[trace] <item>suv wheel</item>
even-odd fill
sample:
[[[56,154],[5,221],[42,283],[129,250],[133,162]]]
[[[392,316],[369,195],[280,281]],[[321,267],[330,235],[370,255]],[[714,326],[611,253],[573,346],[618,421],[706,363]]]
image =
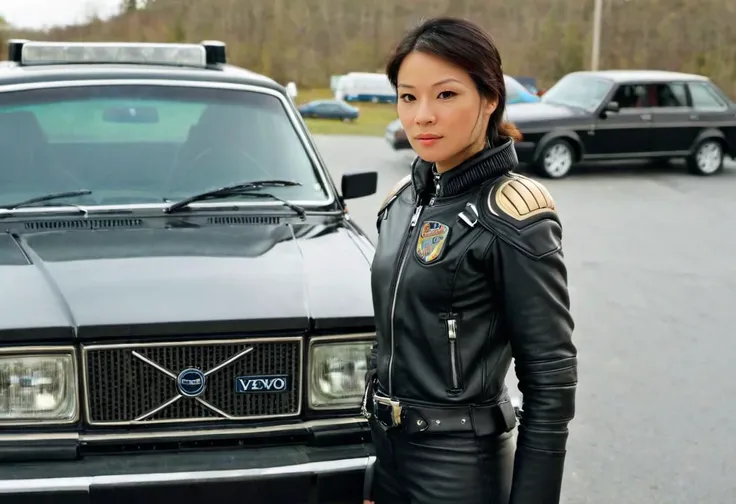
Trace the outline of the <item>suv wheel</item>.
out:
[[[694,174],[707,176],[715,174],[722,170],[724,161],[724,153],[722,143],[716,139],[707,139],[700,142],[696,148],[694,154],[687,159],[689,171]]]
[[[544,147],[537,162],[538,168],[542,175],[549,178],[558,179],[567,176],[574,163],[575,157],[575,153],[571,144],[567,140],[557,139],[550,142]]]

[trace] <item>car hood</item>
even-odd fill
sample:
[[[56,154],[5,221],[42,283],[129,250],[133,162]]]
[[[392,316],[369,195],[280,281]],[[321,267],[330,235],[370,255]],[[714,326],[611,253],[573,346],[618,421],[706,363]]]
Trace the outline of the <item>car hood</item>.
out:
[[[542,102],[529,102],[525,103],[516,103],[507,105],[506,110],[506,118],[517,126],[522,126],[527,124],[544,123],[554,121],[562,121],[568,119],[573,119],[587,116],[588,114],[581,110],[563,106],[550,104]]]
[[[372,251],[362,237],[341,223],[224,225],[204,227],[114,229],[28,233],[16,239],[0,234],[0,279],[4,287],[0,292],[0,341],[77,337],[83,339],[193,335],[275,331],[303,332],[315,328],[371,327],[373,323],[369,262]]]

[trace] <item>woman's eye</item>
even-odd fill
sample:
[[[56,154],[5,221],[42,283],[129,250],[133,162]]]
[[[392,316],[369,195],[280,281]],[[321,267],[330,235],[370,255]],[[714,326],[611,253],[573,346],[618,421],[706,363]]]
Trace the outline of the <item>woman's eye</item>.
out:
[[[452,91],[444,91],[440,93],[439,96],[442,99],[448,99],[456,95],[456,93]]]
[[[413,100],[414,98],[412,95],[408,94],[402,94],[400,97],[401,100],[405,102],[407,102]]]

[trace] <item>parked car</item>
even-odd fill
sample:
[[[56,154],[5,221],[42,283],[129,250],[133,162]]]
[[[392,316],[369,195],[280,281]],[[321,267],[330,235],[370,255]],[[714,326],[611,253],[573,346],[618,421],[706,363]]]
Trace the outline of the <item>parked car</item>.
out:
[[[329,119],[335,119],[345,121],[353,121],[359,118],[360,112],[358,108],[340,100],[316,100],[300,105],[298,109],[301,115],[306,118]]]
[[[337,80],[334,92],[336,99],[343,100],[350,102],[396,103],[396,94],[386,74],[382,73],[356,72],[351,72],[342,76]]]
[[[0,219],[4,232],[0,237],[0,498],[3,503],[137,503],[206,501],[218,504],[310,502],[328,504],[361,502],[365,471],[374,461],[367,420],[360,414],[365,375],[375,334],[370,282],[373,245],[348,214],[344,201],[376,192],[376,172],[345,174],[338,190],[286,89],[267,77],[226,64],[225,44],[49,43],[10,40],[8,44],[13,71],[0,72]]]
[[[407,137],[407,135],[399,118],[397,118],[388,124],[385,130],[385,139],[393,148],[395,150],[411,149],[412,148]]]
[[[507,97],[506,104],[523,103],[534,103],[539,101],[539,97],[530,92],[529,90],[512,77],[505,75],[504,79],[506,87]],[[385,131],[385,139],[395,150],[412,149],[399,118],[388,124]]]
[[[504,78],[506,90],[506,104],[527,103],[535,103],[540,101],[540,100],[535,91],[524,85],[515,78],[505,75]]]
[[[536,78],[528,76],[513,76],[514,79],[531,93],[537,96],[539,92],[537,84]]]
[[[722,170],[724,157],[736,155],[736,105],[710,79],[699,75],[653,70],[610,70],[576,72],[566,75],[546,92],[539,103],[517,104],[507,107],[507,117],[522,131],[523,139],[515,145],[520,161],[533,165],[540,174],[552,178],[566,177],[576,163],[581,161],[684,158],[691,173],[710,176]]]

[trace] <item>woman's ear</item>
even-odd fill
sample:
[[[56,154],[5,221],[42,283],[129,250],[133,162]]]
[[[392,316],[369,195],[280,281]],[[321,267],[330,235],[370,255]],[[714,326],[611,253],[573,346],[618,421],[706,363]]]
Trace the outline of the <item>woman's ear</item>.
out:
[[[492,99],[484,98],[483,107],[483,113],[490,117],[496,109],[498,105],[498,100],[494,98]]]

